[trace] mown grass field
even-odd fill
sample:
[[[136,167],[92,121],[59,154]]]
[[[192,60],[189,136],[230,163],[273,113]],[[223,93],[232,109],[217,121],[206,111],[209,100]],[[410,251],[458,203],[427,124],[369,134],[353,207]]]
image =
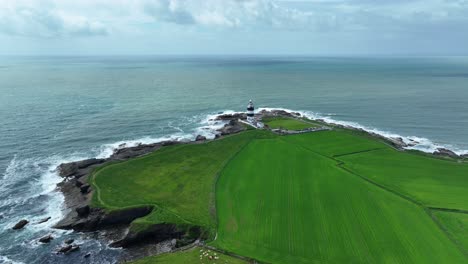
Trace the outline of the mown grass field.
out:
[[[319,152],[331,155],[348,151],[356,151],[385,146],[379,143],[348,137],[352,141],[350,146],[343,145],[344,150],[338,147],[345,142],[336,132],[320,132],[303,135],[307,139],[302,139],[297,136],[272,139],[251,141],[224,169],[217,185],[216,200],[218,216],[218,235],[213,244],[218,247],[267,262],[276,263],[464,263],[468,260],[459,249],[437,225],[421,207],[392,193],[382,189],[338,167],[336,161],[308,150],[320,146]],[[303,143],[312,141],[317,144],[307,144],[306,149]],[[327,133],[331,142],[324,143]],[[322,139],[312,139],[316,135]]]
[[[94,189],[93,205],[110,210],[146,205],[155,206],[152,214],[133,221],[132,228],[142,228],[162,222],[205,227],[211,238],[217,237],[211,244],[222,249],[270,263],[468,263],[468,214],[445,212],[430,207],[468,210],[468,164],[432,158],[424,155],[396,151],[383,142],[357,132],[338,129],[297,135],[277,136],[267,131],[251,130],[207,143],[170,146],[140,158],[105,166],[97,170],[89,180]],[[141,263],[199,263],[199,254],[193,250],[143,259]],[[229,263],[240,263],[238,259],[231,259]]]
[[[368,138],[363,136],[359,136],[352,132],[348,131],[340,131],[335,130],[331,131],[322,131],[311,133],[287,136],[283,140],[308,148],[313,151],[330,157],[378,149],[383,149],[390,148],[389,146],[377,140]]]
[[[253,138],[271,136],[270,132],[252,130],[233,136],[202,144],[188,144],[165,147],[151,154],[124,162],[106,166],[94,173],[91,182],[96,190],[93,200],[93,205],[111,210],[144,205],[150,205],[155,206],[155,210],[148,216],[136,220],[132,225],[143,229],[145,225],[166,222],[180,224],[191,224],[215,229],[214,214],[214,183],[217,175],[227,161]]]
[[[168,253],[156,256],[148,257],[137,261],[131,263],[133,264],[198,264],[236,264],[243,264],[248,263],[242,260],[218,253],[197,247],[185,251],[181,251],[174,253]]]
[[[468,254],[468,214],[464,213],[460,213],[439,211],[433,211],[433,213],[447,230],[449,234],[453,237],[457,244],[464,250],[465,254]]]
[[[339,157],[339,159],[345,162],[345,166],[355,172],[372,180],[408,196],[429,207],[436,207],[468,210],[468,164],[434,158],[416,154],[402,152],[391,149],[383,149],[370,152],[361,153]]]
[[[277,129],[279,128],[289,130],[302,130],[307,128],[316,127],[319,125],[297,119],[281,117],[270,117],[268,118],[263,118],[262,122],[267,125],[272,129]]]

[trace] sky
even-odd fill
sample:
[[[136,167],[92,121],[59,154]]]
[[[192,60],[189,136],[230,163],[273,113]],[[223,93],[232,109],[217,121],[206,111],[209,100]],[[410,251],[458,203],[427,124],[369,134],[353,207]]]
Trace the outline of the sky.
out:
[[[350,55],[468,55],[468,0],[0,0],[0,54],[5,55],[226,55],[315,55],[319,56]]]

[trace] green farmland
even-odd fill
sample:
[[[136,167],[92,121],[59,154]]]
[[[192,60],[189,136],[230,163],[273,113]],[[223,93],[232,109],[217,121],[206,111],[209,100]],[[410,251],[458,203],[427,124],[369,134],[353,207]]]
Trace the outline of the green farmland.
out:
[[[143,157],[102,167],[95,172],[91,180],[94,190],[93,205],[111,210],[150,204],[154,209],[151,215],[135,220],[132,227],[143,228],[159,223],[168,223],[198,225],[209,231],[207,243],[219,249],[268,263],[468,263],[468,257],[468,195],[468,163],[438,159],[419,154],[397,151],[384,142],[358,132],[343,130],[324,131],[288,136],[278,136],[267,131],[251,130],[206,143],[188,144],[166,147]],[[146,258],[137,263],[198,263],[198,253],[194,250]],[[227,258],[232,263],[241,263],[239,259]]]
[[[466,163],[460,163],[417,155],[410,153],[404,153],[391,149],[384,149],[371,152],[367,152],[344,156],[338,158],[346,163],[346,167],[359,174],[410,197],[429,207],[436,207],[468,210],[468,167]]]
[[[439,220],[447,230],[447,231],[454,239],[459,246],[464,250],[465,254],[468,254],[468,214],[466,213],[447,212],[441,211],[435,211],[434,213]]]
[[[441,263],[445,262],[460,263],[466,260],[461,252],[428,215],[424,210],[415,204],[365,181],[337,167],[335,161],[314,153],[300,145],[290,144],[279,138],[270,140],[253,140],[224,170],[217,187],[218,237],[214,244],[224,249],[272,263]]]
[[[272,129],[277,129],[282,128],[280,129],[295,130],[302,130],[307,128],[316,127],[317,127],[317,125],[312,123],[296,119],[281,117],[271,117],[267,118],[264,118],[262,121]]]

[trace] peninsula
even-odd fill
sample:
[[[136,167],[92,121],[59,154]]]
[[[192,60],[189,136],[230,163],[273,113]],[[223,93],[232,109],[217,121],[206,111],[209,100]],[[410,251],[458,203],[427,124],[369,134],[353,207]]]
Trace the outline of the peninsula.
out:
[[[57,224],[57,228],[86,232],[103,231],[113,247],[123,247],[126,253],[124,261],[135,261],[139,263],[466,263],[468,259],[468,159],[443,148],[433,154],[403,149],[408,145],[401,139],[387,138],[358,129],[305,118],[301,114],[277,110],[261,111],[254,114],[250,113],[220,114],[215,118],[226,125],[219,130],[215,139],[209,140],[202,136],[191,142],[167,141],[153,144],[119,148],[108,159],[93,159],[59,165],[58,170],[64,181],[58,185],[64,195],[69,214]]]

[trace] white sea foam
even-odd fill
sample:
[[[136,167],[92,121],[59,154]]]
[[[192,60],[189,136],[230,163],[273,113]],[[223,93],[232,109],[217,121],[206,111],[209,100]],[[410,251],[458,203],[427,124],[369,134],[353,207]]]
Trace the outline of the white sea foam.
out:
[[[468,154],[468,150],[457,148],[450,145],[439,144],[434,142],[429,139],[423,137],[411,136],[405,136],[387,131],[362,125],[356,122],[337,120],[330,116],[336,116],[336,114],[324,114],[316,113],[311,111],[295,110],[284,108],[259,108],[259,111],[264,110],[268,111],[275,110],[283,110],[290,113],[296,112],[309,119],[314,120],[321,119],[328,123],[352,127],[362,129],[368,132],[377,134],[387,138],[395,139],[400,138],[402,139],[404,143],[412,145],[405,148],[408,149],[412,149],[421,151],[429,153],[433,153],[435,151],[439,148],[444,148],[449,149],[453,151],[459,155]]]
[[[0,263],[5,264],[24,264],[23,262],[15,261],[5,256],[1,256],[0,254]]]
[[[129,140],[124,140],[112,143],[101,145],[99,148],[98,154],[95,158],[107,158],[111,156],[117,149],[137,146],[143,144],[151,144],[169,140],[174,141],[188,141],[193,138],[193,134],[181,133],[177,133],[161,137],[144,137],[139,139]]]
[[[219,113],[226,114],[233,114],[238,112],[230,110],[226,110],[221,112],[204,115],[197,115],[187,119],[195,125],[197,126],[189,133],[185,132],[184,130],[170,122],[168,126],[180,132],[160,137],[145,137],[137,139],[123,140],[111,143],[101,145],[98,149],[96,158],[109,158],[117,149],[137,146],[141,144],[151,144],[169,140],[172,141],[178,141],[185,142],[194,140],[198,134],[212,140],[218,133],[216,130],[221,128],[228,122],[221,120],[215,120]]]

